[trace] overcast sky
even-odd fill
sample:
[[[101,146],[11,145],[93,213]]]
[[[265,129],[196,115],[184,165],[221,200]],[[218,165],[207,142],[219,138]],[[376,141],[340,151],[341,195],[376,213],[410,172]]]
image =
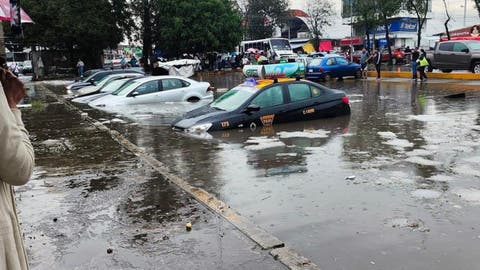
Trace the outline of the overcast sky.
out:
[[[433,11],[431,15],[431,22],[427,30],[430,33],[436,33],[444,31],[443,22],[446,18],[443,2],[442,0],[433,0]],[[464,17],[464,8],[465,0],[446,0],[451,18],[451,22],[449,24],[450,29],[454,29],[463,27]],[[337,15],[338,16],[331,21],[337,22],[326,31],[325,37],[338,38],[338,35],[343,36],[349,36],[349,27],[341,24],[340,14],[341,10],[341,0],[314,0],[317,1],[331,1],[335,7]],[[467,6],[465,20],[467,26],[480,23],[479,16],[474,4],[473,0],[466,0]],[[290,0],[290,8],[297,9],[301,9],[305,10],[305,3],[310,0]]]

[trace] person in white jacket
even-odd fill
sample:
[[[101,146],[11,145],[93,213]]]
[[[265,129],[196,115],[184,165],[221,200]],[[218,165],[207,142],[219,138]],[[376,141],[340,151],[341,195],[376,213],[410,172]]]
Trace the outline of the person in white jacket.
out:
[[[0,89],[0,270],[21,270],[28,269],[28,263],[15,206],[13,190],[12,186],[25,185],[28,181],[32,173],[34,165],[34,151],[21,118],[21,112],[17,109],[17,105],[25,95],[25,91],[23,83],[10,72],[0,67],[0,80],[1,84]]]

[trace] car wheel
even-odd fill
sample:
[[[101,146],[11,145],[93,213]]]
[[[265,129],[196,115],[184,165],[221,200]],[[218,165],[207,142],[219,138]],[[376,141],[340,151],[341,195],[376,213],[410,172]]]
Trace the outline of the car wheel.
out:
[[[201,100],[199,99],[201,98],[195,97],[191,97],[187,99],[188,102],[195,103]]]
[[[449,73],[453,71],[450,69],[442,69],[441,71],[444,73]]]
[[[326,83],[326,81],[330,81],[331,79],[331,75],[329,74],[325,74],[323,77],[323,79]]]
[[[362,73],[361,70],[356,70],[354,75],[355,79],[358,79],[362,77]]]
[[[480,62],[475,62],[472,67],[472,72],[477,74],[480,73]]]

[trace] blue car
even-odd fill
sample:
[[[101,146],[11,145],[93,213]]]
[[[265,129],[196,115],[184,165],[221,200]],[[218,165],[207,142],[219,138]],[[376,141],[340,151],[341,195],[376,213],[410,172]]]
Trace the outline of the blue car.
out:
[[[333,78],[341,78],[349,76],[352,76],[356,78],[361,78],[361,67],[359,64],[348,62],[343,56],[331,54],[332,55],[327,55],[321,58],[317,58],[310,60],[306,67],[305,78],[311,80],[322,80],[327,81]]]

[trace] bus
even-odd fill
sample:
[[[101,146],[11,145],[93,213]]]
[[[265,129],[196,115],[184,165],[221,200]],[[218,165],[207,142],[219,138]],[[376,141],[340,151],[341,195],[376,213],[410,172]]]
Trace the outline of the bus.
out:
[[[253,50],[257,50],[265,52],[265,56],[269,59],[270,62],[275,63],[282,61],[291,62],[295,62],[298,55],[294,53],[291,47],[288,39],[284,38],[266,38],[268,39],[263,39],[246,41],[242,41],[239,47],[239,52],[243,53],[247,53]]]

